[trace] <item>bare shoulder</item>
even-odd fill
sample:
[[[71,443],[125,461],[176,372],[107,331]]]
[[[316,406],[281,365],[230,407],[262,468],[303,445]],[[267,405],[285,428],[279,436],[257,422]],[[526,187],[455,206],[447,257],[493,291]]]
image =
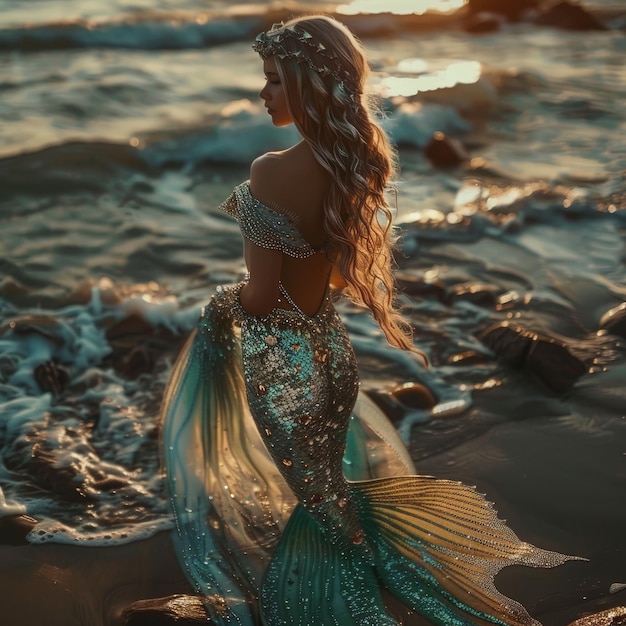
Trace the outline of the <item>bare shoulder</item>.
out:
[[[317,162],[311,151],[306,145],[298,144],[281,152],[269,152],[259,157],[253,161],[250,171],[250,189],[253,196],[265,204],[276,207],[282,207],[298,214],[311,212],[316,206],[320,206],[329,186],[329,176]]]
[[[250,190],[253,196],[262,202],[272,205],[276,204],[274,196],[275,196],[278,183],[284,175],[284,160],[280,158],[282,153],[268,152],[255,159],[252,163],[250,169]]]

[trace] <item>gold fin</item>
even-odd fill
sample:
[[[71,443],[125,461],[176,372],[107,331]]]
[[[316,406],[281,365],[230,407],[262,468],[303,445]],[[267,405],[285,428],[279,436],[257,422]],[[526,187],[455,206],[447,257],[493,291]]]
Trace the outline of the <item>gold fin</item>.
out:
[[[472,488],[454,481],[436,479],[429,476],[408,476],[399,478],[386,478],[352,483],[367,497],[363,504],[369,509],[365,514],[374,524],[381,538],[409,560],[422,566],[435,578],[441,587],[462,602],[481,612],[501,619],[512,626],[526,626],[538,624],[519,603],[501,594],[495,587],[494,578],[503,567],[516,564],[537,567],[553,567],[576,558],[541,549],[524,542],[499,518],[491,503]]]

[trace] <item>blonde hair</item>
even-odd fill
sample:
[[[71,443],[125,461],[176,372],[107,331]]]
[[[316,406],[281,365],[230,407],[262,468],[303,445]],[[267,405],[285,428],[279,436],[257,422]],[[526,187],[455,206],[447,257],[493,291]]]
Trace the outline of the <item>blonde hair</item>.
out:
[[[363,47],[349,29],[333,18],[315,15],[292,19],[274,32],[295,27],[311,36],[306,42],[297,36],[285,39],[283,45],[288,45],[291,53],[274,56],[292,118],[299,132],[311,148],[317,160],[330,174],[332,181],[324,206],[324,224],[333,261],[337,263],[346,284],[345,292],[354,302],[368,307],[391,345],[423,354],[413,346],[412,329],[394,306],[395,284],[392,272],[392,251],[396,243],[392,221],[392,213],[384,195],[396,169],[395,153],[381,127],[376,123],[363,93],[369,70]],[[303,49],[307,62],[294,53],[294,47]]]

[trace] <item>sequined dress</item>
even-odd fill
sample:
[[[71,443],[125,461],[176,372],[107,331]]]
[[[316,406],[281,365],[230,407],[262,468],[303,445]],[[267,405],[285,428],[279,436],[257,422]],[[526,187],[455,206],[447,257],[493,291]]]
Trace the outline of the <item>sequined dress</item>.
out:
[[[513,564],[552,567],[570,558],[521,542],[478,492],[459,483],[416,474],[409,456],[390,423],[359,390],[356,360],[346,331],[328,296],[315,316],[278,308],[263,318],[250,315],[239,305],[240,284],[217,289],[176,363],[164,398],[162,432],[164,463],[176,524],[175,545],[189,580],[203,599],[213,624],[286,626],[339,625],[380,626],[403,623],[389,601],[421,614],[434,624],[453,626],[472,624],[537,625],[521,605],[497,592],[493,577],[502,567]],[[301,258],[316,253],[299,233],[293,220],[252,198],[248,183],[240,184],[221,208],[238,220],[243,236],[259,245]]]

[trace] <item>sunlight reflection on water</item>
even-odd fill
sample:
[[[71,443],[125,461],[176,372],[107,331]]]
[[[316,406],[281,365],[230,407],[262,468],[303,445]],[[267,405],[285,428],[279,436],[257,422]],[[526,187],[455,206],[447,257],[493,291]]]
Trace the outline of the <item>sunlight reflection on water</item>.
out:
[[[384,78],[381,82],[381,90],[384,96],[403,96],[408,97],[423,92],[453,87],[458,84],[472,84],[479,81],[481,74],[481,63],[474,61],[458,61],[452,62],[442,69],[427,72],[428,65],[423,59],[405,59],[398,64],[398,70],[404,73],[422,73],[417,76],[391,76]]]
[[[342,4],[337,8],[337,12],[347,15],[352,15],[362,13],[391,13],[403,15],[414,14],[421,15],[429,11],[435,11],[445,13],[452,12],[460,8],[466,4],[466,0],[387,0],[383,2],[379,0],[355,0],[348,4]]]

